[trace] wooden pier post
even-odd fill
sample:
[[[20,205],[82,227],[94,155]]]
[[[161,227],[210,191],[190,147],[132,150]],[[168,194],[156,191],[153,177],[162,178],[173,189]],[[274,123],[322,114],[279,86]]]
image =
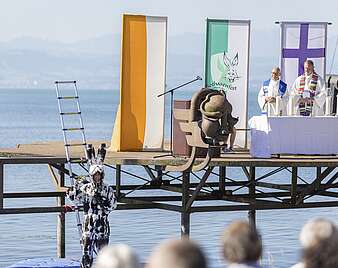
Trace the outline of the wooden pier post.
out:
[[[291,186],[291,204],[296,204],[297,192],[297,182],[298,172],[297,167],[292,167],[292,171]]]
[[[181,221],[181,237],[189,237],[190,233],[190,212],[188,211],[186,206],[189,199],[189,195],[190,175],[190,171],[184,171],[182,175],[182,202]]]
[[[158,165],[155,165],[155,169],[157,172],[157,180],[160,182],[162,182],[163,177],[163,173],[162,166]]]
[[[121,165],[116,165],[116,197],[119,198],[121,193]]]
[[[3,163],[0,163],[0,209],[3,209],[4,205],[4,167]]]
[[[226,171],[226,167],[224,166],[219,166],[219,190],[222,195],[226,194],[225,193],[225,185]]]
[[[255,192],[255,168],[254,166],[250,166],[249,171],[250,179],[249,192],[250,198],[254,198]],[[256,210],[254,209],[250,210],[249,209],[248,216],[249,222],[255,229],[256,227]]]
[[[60,258],[65,258],[65,215],[64,213],[60,213],[58,214],[57,223],[57,256]],[[65,176],[63,172],[59,170],[58,172],[59,174],[59,178],[58,183],[59,187],[64,187],[65,183]],[[61,197],[57,197],[57,206],[64,206],[65,204],[65,197],[63,196],[59,196]],[[64,164],[62,164],[60,168],[64,169]]]
[[[316,186],[317,190],[319,188],[321,184],[321,180],[319,179],[321,174],[321,167],[316,167],[316,182],[317,180]]]

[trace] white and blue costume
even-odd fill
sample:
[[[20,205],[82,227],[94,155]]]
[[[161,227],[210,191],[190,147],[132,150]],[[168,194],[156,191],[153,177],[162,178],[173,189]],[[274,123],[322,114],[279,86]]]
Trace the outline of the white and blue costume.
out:
[[[283,98],[287,90],[287,84],[280,80],[267,79],[269,80],[264,81],[258,95],[258,102],[263,114],[267,114],[268,110],[268,104],[265,99],[267,97],[275,97],[279,96]],[[273,110],[274,114],[280,114],[281,111],[283,114],[287,103],[286,100],[283,100],[280,107],[279,106],[279,111],[275,111],[276,109],[276,103],[270,103],[271,106]]]

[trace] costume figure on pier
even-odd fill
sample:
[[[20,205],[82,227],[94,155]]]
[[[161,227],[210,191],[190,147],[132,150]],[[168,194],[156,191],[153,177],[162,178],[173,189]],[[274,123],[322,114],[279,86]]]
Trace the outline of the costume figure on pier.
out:
[[[306,60],[304,63],[304,74],[298,77],[295,81],[291,89],[289,95],[290,95],[289,108],[287,109],[293,109],[297,115],[310,116],[308,115],[317,116],[324,115],[324,106],[326,99],[327,94],[324,80],[314,71],[314,63],[310,60]]]
[[[110,230],[108,216],[111,211],[117,207],[117,201],[115,197],[113,187],[105,183],[104,182],[104,173],[103,162],[105,155],[105,147],[101,145],[99,149],[97,158],[94,157],[95,152],[93,148],[89,147],[87,151],[90,165],[89,170],[89,181],[85,180],[77,181],[74,186],[69,189],[68,196],[72,200],[77,199],[83,204],[84,218],[82,228],[82,236],[81,240],[82,246],[82,253],[81,268],[88,268],[92,266],[94,252],[98,252],[101,248],[109,243]]]
[[[287,97],[285,99],[285,95],[287,88],[287,84],[280,79],[280,67],[276,67],[272,69],[271,78],[263,82],[263,84],[259,92],[258,97],[258,102],[263,114],[267,114],[269,116],[279,115],[286,114]]]

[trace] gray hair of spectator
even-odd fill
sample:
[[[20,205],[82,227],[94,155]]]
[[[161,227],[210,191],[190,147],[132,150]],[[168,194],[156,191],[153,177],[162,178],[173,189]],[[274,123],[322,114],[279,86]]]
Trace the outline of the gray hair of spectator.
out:
[[[262,253],[262,244],[261,237],[257,230],[253,227],[246,221],[235,221],[228,226],[223,233],[222,239],[223,251],[223,255],[226,260],[231,263],[239,263],[256,262],[260,257]]]
[[[198,245],[190,240],[186,239],[172,239],[164,242],[157,246],[151,255],[148,263],[146,267],[149,268],[207,268],[207,262],[205,257],[202,251]]]
[[[326,239],[330,237],[335,233],[337,232],[337,230],[334,224],[330,221],[325,219],[319,218],[317,219],[311,220],[304,225],[300,234],[300,242],[304,249],[305,248],[309,248],[314,246],[320,242],[321,241]]]
[[[327,268],[338,267],[338,234],[337,229],[333,222],[325,219],[316,219],[308,222],[302,229],[300,236],[300,240],[303,247],[303,254],[302,254],[304,266],[306,268]]]
[[[138,268],[140,267],[137,256],[136,255],[133,250],[129,246],[122,244],[116,244],[118,245],[107,246],[103,247],[99,252],[94,265],[93,268]]]

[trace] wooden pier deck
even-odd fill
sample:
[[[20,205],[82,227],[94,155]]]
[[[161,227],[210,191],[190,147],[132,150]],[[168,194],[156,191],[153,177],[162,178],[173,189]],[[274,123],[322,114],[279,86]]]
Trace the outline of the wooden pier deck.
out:
[[[181,214],[181,235],[189,235],[190,229],[190,213],[221,211],[248,211],[249,221],[255,225],[255,215],[257,210],[332,207],[338,206],[338,170],[338,156],[283,156],[266,159],[254,158],[250,156],[249,152],[241,150],[212,159],[209,166],[199,173],[189,171],[178,173],[166,172],[165,167],[169,165],[181,165],[188,159],[175,157],[154,157],[164,155],[168,152],[114,152],[108,151],[105,161],[107,168],[113,168],[115,175],[115,188],[118,198],[118,209],[160,209],[174,211]],[[65,202],[65,177],[68,173],[64,151],[63,142],[45,142],[30,144],[21,144],[14,148],[0,149],[0,214],[43,213],[62,213]],[[4,165],[23,165],[34,164],[45,165],[49,168],[52,179],[56,187],[54,192],[4,192],[4,182],[5,178]],[[44,198],[46,197],[57,197],[57,204],[53,207],[44,207],[6,208],[3,201],[8,198]],[[65,224],[64,217],[58,217],[58,256],[65,257]],[[303,167],[316,169],[315,175],[311,178],[303,179],[298,170]],[[243,176],[230,177],[227,171],[228,167],[238,167]],[[280,182],[273,177],[283,171],[290,175],[289,181]],[[130,171],[131,167],[140,167],[145,175],[135,174],[135,171]],[[131,183],[127,183],[123,176],[131,176],[136,180]],[[72,152],[72,158],[79,158],[82,154],[76,150]],[[96,147],[104,141],[88,141]],[[214,201],[211,205],[202,201]],[[320,200],[312,198],[321,196]],[[258,177],[258,168],[261,172]],[[148,191],[145,196],[144,190]]]
[[[281,166],[294,167],[318,167],[329,166],[336,167],[338,164],[338,155],[332,155],[323,156],[315,155],[286,155],[276,156],[272,158],[255,158],[251,156],[248,150],[238,150],[233,153],[222,154],[220,158],[214,158],[211,162],[211,166],[249,166],[272,167]],[[46,142],[27,144],[20,144],[13,148],[0,148],[0,161],[11,162],[19,161],[24,159],[34,161],[40,159],[46,159],[65,160],[65,155],[63,142],[59,141],[53,142]],[[168,152],[115,152],[107,150],[105,162],[114,165],[158,165],[162,166],[173,165],[182,165],[187,158],[166,156],[164,157],[157,157],[168,154]],[[79,158],[84,154],[80,149],[76,148],[72,152],[73,158]],[[88,141],[96,147],[105,142],[109,148],[109,142],[103,141]]]

